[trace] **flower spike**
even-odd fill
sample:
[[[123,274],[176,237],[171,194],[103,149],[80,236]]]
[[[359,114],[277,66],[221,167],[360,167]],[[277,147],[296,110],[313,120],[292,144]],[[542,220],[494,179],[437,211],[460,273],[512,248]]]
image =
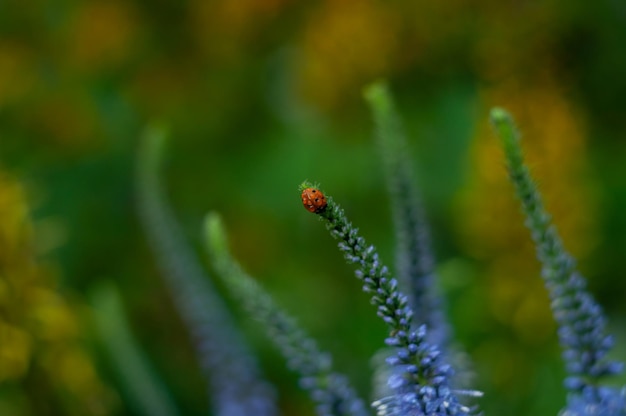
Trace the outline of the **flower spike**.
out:
[[[191,333],[204,375],[207,380],[213,413],[220,416],[256,415],[271,416],[277,414],[273,387],[263,379],[256,359],[249,350],[243,336],[238,330],[232,316],[200,264],[189,248],[161,189],[158,173],[162,151],[167,137],[164,129],[153,126],[147,130],[139,152],[137,178],[139,215],[162,272],[162,276],[172,295],[175,304],[183,320]]]
[[[319,350],[316,343],[298,326],[296,322],[274,303],[272,299],[253,278],[247,275],[229,253],[226,235],[218,214],[212,213],[205,217],[205,242],[213,264],[225,285],[242,304],[249,314],[262,324],[268,333],[269,338],[273,341],[285,358],[291,370],[299,374],[301,387],[309,392],[310,397],[316,405],[317,414],[321,416],[363,416],[367,415],[363,400],[359,398],[344,376],[333,371],[330,355]]]
[[[607,376],[618,374],[622,371],[623,363],[608,361],[606,357],[613,344],[613,338],[606,333],[606,321],[600,306],[586,289],[586,280],[576,269],[575,259],[564,249],[558,233],[545,209],[540,195],[526,165],[520,145],[520,135],[511,116],[502,108],[494,108],[491,112],[491,121],[503,145],[510,179],[521,202],[526,221],[537,250],[537,256],[542,264],[542,275],[550,295],[552,311],[559,327],[558,333],[568,376],[565,382],[565,388],[569,391],[568,406],[562,414],[569,416],[593,415],[622,416],[626,415],[626,390],[617,391],[599,384]]]
[[[429,340],[447,350],[450,339],[450,331],[444,315],[441,297],[435,292],[435,262],[431,246],[430,232],[418,193],[414,183],[411,162],[407,153],[408,145],[401,121],[386,83],[379,81],[368,86],[363,94],[371,109],[377,129],[376,140],[379,147],[391,202],[392,216],[395,228],[396,244],[396,267],[400,288],[408,294],[411,307],[415,313],[414,320],[417,325],[425,324],[429,329]]]
[[[316,214],[325,220],[327,228],[333,237],[339,240],[338,246],[348,263],[356,264],[355,276],[363,282],[363,291],[371,295],[371,302],[377,309],[377,314],[389,327],[390,333],[385,343],[396,351],[387,361],[388,365],[400,371],[394,371],[387,382],[395,394],[372,403],[379,415],[393,416],[398,415],[471,415],[477,410],[461,404],[457,399],[459,392],[450,388],[450,379],[454,373],[452,367],[446,363],[437,345],[427,342],[427,327],[423,325],[416,329],[411,329],[411,318],[413,313],[406,296],[399,290],[397,280],[391,277],[389,270],[382,262],[374,246],[369,245],[347,218],[343,210],[330,196],[326,196],[327,204],[325,210]],[[305,181],[300,187],[301,191],[313,187],[311,183]]]

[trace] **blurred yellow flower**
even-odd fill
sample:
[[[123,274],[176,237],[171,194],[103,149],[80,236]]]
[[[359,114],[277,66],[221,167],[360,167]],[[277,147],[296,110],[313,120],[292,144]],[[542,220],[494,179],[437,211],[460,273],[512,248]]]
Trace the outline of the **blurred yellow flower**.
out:
[[[379,77],[389,75],[398,49],[398,41],[399,17],[389,9],[373,1],[351,0],[327,1],[313,14],[305,27],[299,47],[301,55],[297,70],[298,86],[305,98],[325,110],[338,107],[347,97],[360,98],[360,89],[367,83]]]
[[[235,62],[249,58],[246,54],[248,47],[255,47],[263,29],[274,21],[278,14],[290,1],[286,0],[240,0],[236,1],[222,0],[213,1],[193,0],[188,3],[190,24],[195,38],[202,50],[210,59],[213,66],[227,66]]]
[[[33,53],[25,46],[17,42],[0,39],[0,109],[7,105],[24,98],[32,89],[36,83],[36,75],[34,70]]]
[[[0,383],[7,380],[11,380],[21,378],[26,372],[28,368],[31,352],[31,338],[28,333],[18,328],[12,326],[4,322],[0,321]]]
[[[129,59],[140,27],[137,14],[132,8],[130,2],[116,1],[89,1],[80,4],[66,28],[65,41],[67,45],[64,62],[74,69],[96,71],[119,66]]]
[[[0,381],[12,381],[31,400],[63,403],[64,408],[56,410],[78,415],[104,415],[112,405],[112,394],[101,382],[96,372],[92,359],[82,345],[80,323],[77,311],[54,287],[47,272],[37,264],[34,254],[33,235],[23,192],[19,184],[0,171]],[[27,414],[38,407],[36,402],[23,403],[19,414]],[[16,403],[4,403],[0,397],[0,409],[7,408],[15,409]],[[36,394],[30,391],[37,388]]]

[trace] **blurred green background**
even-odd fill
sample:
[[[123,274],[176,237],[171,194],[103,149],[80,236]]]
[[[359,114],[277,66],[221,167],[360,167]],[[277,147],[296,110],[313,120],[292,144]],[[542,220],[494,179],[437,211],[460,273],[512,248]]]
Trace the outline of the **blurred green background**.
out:
[[[106,287],[116,287],[141,354],[183,415],[207,414],[206,391],[187,332],[174,309],[139,225],[135,208],[134,168],[138,139],[148,122],[164,122],[172,132],[163,176],[173,207],[190,241],[201,255],[200,224],[206,210],[222,213],[238,259],[335,358],[336,368],[348,374],[364,397],[370,392],[370,357],[381,345],[386,332],[324,227],[302,208],[296,186],[305,179],[318,181],[343,207],[368,240],[378,246],[388,264],[393,264],[393,235],[380,163],[372,138],[374,125],[360,94],[366,84],[381,77],[389,79],[409,135],[418,180],[432,226],[442,286],[457,340],[471,355],[476,372],[475,387],[487,393],[480,403],[486,415],[555,415],[564,403],[563,370],[547,298],[532,247],[506,175],[500,150],[487,124],[488,107],[502,105],[517,117],[531,166],[569,250],[576,256],[593,292],[607,312],[617,343],[615,357],[626,361],[626,281],[623,261],[626,243],[626,5],[618,0],[479,1],[285,0],[110,0],[86,1],[0,0],[0,413],[10,415],[140,415],[143,408],[96,331],[94,306]],[[278,386],[281,406],[285,415],[312,415],[312,407],[261,330],[232,305],[270,380]]]

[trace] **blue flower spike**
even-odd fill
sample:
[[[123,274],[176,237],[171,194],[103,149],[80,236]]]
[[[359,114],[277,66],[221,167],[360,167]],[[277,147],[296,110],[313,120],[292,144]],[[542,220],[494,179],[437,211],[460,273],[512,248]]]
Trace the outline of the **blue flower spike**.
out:
[[[238,329],[232,315],[186,241],[162,190],[158,173],[167,135],[163,127],[151,126],[145,133],[138,156],[137,185],[139,215],[161,271],[163,279],[172,295],[176,307],[191,334],[204,377],[206,378],[212,413],[219,416],[243,416],[253,414],[259,416],[273,416],[278,414],[273,386],[263,379],[258,363],[246,343],[243,335]]]
[[[414,175],[406,136],[392,96],[386,83],[381,80],[368,86],[364,91],[364,97],[371,109],[376,127],[376,141],[379,147],[391,203],[392,217],[395,229],[396,251],[396,268],[400,289],[408,295],[411,307],[415,314],[412,318],[417,325],[426,324],[429,329],[429,341],[437,344],[446,352],[450,339],[450,331],[448,323],[443,313],[443,301],[435,289],[435,259],[432,251],[430,232],[417,188],[413,176]]]
[[[227,239],[222,222],[217,214],[211,213],[205,217],[205,242],[214,267],[227,288],[242,304],[250,316],[255,318],[267,332],[268,336],[282,353],[290,369],[299,375],[301,387],[308,392],[316,407],[316,411],[319,416],[363,416],[367,415],[364,403],[349,384],[346,377],[334,371],[330,355],[319,350],[317,343],[304,332],[293,319],[281,309],[253,278],[247,275],[229,253]]]
[[[347,218],[344,211],[330,196],[326,196],[319,188],[307,181],[300,185],[300,191],[314,190],[326,200],[324,209],[315,213],[326,221],[326,226],[332,236],[339,240],[338,246],[348,263],[356,265],[355,275],[363,284],[362,290],[370,295],[372,304],[377,307],[377,314],[389,327],[390,333],[385,343],[396,351],[386,362],[397,371],[393,371],[388,382],[393,394],[376,401],[372,405],[380,416],[417,416],[472,415],[477,413],[477,409],[460,404],[457,395],[482,396],[480,392],[461,390],[455,390],[450,387],[450,380],[455,371],[445,362],[438,346],[427,341],[427,327],[423,325],[413,330],[411,326],[412,311],[407,296],[399,290],[397,280],[391,277],[388,267],[383,264],[374,246],[369,245]],[[303,203],[308,211],[307,205],[303,197]]]
[[[626,416],[626,387],[620,390],[600,384],[606,377],[621,373],[623,363],[607,360],[607,354],[613,346],[613,338],[606,333],[606,320],[600,306],[586,289],[586,280],[576,269],[575,259],[565,250],[557,231],[543,205],[542,199],[526,165],[520,145],[520,135],[511,116],[500,107],[491,110],[491,122],[502,143],[506,159],[509,176],[526,217],[526,225],[530,230],[542,268],[541,273],[550,296],[553,314],[558,325],[558,334],[568,375],[565,381],[565,386],[569,393],[567,407],[561,412],[561,416]]]

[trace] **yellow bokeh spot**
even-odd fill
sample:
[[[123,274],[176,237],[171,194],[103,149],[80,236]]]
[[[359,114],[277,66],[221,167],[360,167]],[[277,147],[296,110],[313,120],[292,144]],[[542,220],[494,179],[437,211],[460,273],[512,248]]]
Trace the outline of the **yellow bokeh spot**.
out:
[[[549,339],[556,339],[556,324],[553,319],[546,319],[552,315],[547,301],[546,303],[547,295],[543,287],[537,287],[537,285],[533,285],[535,290],[526,292],[513,317],[513,325],[519,337],[527,344],[539,344],[544,343]]]
[[[101,138],[98,114],[92,98],[85,94],[85,91],[59,89],[55,91],[51,91],[31,109],[29,116],[30,120],[42,133],[49,144],[63,146],[67,152],[71,149],[80,150],[86,150],[98,144]]]
[[[5,269],[17,261],[22,261],[24,254],[24,249],[28,249],[28,242],[30,238],[30,225],[27,220],[27,210],[24,200],[23,190],[17,182],[11,180],[0,171],[0,265]]]
[[[96,380],[97,380],[94,368],[89,358],[85,355],[83,351],[77,348],[68,348],[57,356],[58,362],[55,366],[59,371],[59,381],[69,390],[78,395],[84,394],[90,390],[94,389]]]
[[[42,288],[33,288],[30,293],[30,302],[32,305],[29,314],[32,320],[33,328],[38,338],[46,342],[67,340],[76,336],[78,332],[76,319],[73,313],[69,308],[66,300],[62,299],[57,293],[51,290]]]
[[[248,58],[246,52],[248,47],[255,45],[264,28],[271,24],[289,0],[216,0],[212,1],[200,0],[193,0],[188,3],[190,24],[197,42],[201,47],[206,55],[217,65],[228,65],[235,62],[244,61]]]
[[[34,69],[33,54],[25,46],[0,39],[0,110],[6,105],[26,96],[31,91],[37,80]]]
[[[360,97],[359,92],[363,85],[375,79],[389,74],[394,62],[393,58],[398,48],[398,30],[400,25],[399,18],[391,10],[371,1],[346,1],[328,1],[313,15],[305,29],[301,45],[301,58],[297,72],[299,87],[305,98],[324,109],[330,109],[339,105],[346,96]]]
[[[93,1],[83,3],[76,13],[72,22],[68,27],[67,42],[67,60],[69,64],[81,69],[97,70],[111,66],[121,65],[130,55],[138,26],[137,15],[132,9],[129,2],[115,1]]]
[[[0,382],[8,380],[14,380],[19,379],[24,376],[29,366],[32,342],[31,336],[23,330],[10,325],[0,320]]]

